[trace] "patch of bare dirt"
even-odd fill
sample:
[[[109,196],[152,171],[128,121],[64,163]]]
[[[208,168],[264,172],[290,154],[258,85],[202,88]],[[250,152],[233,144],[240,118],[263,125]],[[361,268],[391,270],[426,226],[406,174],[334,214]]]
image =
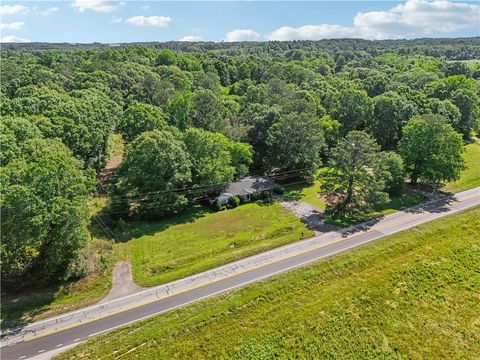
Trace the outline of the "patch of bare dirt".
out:
[[[145,289],[135,284],[133,280],[131,269],[131,263],[126,261],[121,261],[116,264],[112,276],[112,288],[110,292],[100,303],[106,302],[112,300],[144,290]]]

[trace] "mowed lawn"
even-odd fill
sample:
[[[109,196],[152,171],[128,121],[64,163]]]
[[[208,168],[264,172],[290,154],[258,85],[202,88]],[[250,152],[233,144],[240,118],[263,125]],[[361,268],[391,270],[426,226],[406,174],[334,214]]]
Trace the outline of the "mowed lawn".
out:
[[[257,253],[313,235],[300,220],[277,203],[268,204],[250,203],[229,210],[218,212],[207,212],[202,207],[169,220],[152,223],[132,223],[132,228],[120,237],[134,237],[117,247],[119,257],[132,261],[134,279],[139,285],[150,286],[178,279]]]
[[[460,179],[454,182],[452,182],[446,185],[445,189],[450,192],[460,192],[472,188],[480,186],[480,143],[472,143],[465,146],[465,151],[464,156],[466,168],[462,171]]]
[[[321,180],[317,179],[312,183],[301,183],[289,185],[285,185],[285,193],[282,195],[285,200],[290,201],[301,201],[309,203],[317,207],[322,210],[324,210],[326,206],[325,202],[319,195],[320,188],[321,184]]]
[[[149,319],[91,340],[61,355],[60,359],[105,359],[128,358],[155,359],[272,359],[397,359],[404,358],[423,359],[477,359],[480,352],[480,243],[480,208],[465,211],[383,239],[311,265],[181,309]]]

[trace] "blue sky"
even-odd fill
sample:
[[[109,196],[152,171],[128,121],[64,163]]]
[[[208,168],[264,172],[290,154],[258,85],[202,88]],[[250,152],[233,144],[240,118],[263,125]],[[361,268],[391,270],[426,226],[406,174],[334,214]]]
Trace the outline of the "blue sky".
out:
[[[374,1],[286,1],[279,2],[233,1],[134,1],[73,0],[69,1],[1,1],[1,41],[79,42],[83,43],[96,42],[108,43],[144,41],[192,40],[215,41],[253,41],[305,39],[314,40],[326,38],[349,37],[372,39],[435,37],[479,36],[480,6],[478,2],[436,0]]]

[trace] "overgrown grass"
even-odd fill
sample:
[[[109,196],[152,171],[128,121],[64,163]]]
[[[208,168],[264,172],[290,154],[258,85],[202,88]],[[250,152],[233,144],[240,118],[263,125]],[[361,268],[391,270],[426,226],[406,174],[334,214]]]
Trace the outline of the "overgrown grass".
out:
[[[480,260],[480,208],[475,208],[389,237],[260,283],[159,316],[98,337],[61,355],[60,359],[110,359],[123,357],[149,359],[272,359],[391,359],[412,358],[475,359],[480,352],[480,275],[478,271]]]
[[[210,212],[202,208],[198,208],[177,217],[154,223],[133,223],[129,229],[118,237],[125,239],[134,238],[116,247],[119,256],[132,261],[134,279],[139,285],[150,286],[181,278],[260,252],[297,240],[303,237],[309,237],[314,234],[297,218],[277,203],[265,205],[260,203],[250,203],[230,210],[218,212]]]
[[[111,158],[117,156],[123,156],[124,152],[125,145],[121,134],[114,134],[110,136],[109,141],[109,158]]]
[[[472,188],[480,186],[480,144],[476,143],[472,143],[465,146],[465,150],[464,157],[466,164],[466,168],[462,171],[460,179],[454,182],[448,183],[445,188],[446,191],[453,192],[460,192]]]
[[[85,255],[92,258],[85,260],[94,262],[93,266],[100,266],[97,262],[99,257],[103,259],[99,261],[106,268],[93,270],[90,274],[80,280],[46,287],[30,288],[17,293],[2,293],[1,302],[1,324],[3,329],[13,327],[77,309],[97,302],[107,295],[111,287],[111,270],[113,262],[112,251],[112,243],[101,239],[90,240],[84,251]]]

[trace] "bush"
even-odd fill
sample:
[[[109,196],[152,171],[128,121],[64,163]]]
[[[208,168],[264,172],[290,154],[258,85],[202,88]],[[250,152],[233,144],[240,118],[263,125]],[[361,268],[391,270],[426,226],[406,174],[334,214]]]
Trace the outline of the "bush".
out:
[[[240,205],[240,200],[238,196],[233,196],[229,199],[228,203],[228,207],[230,208],[234,208]]]
[[[126,230],[126,223],[124,219],[120,218],[119,218],[116,223],[116,226],[115,226],[118,231],[123,232]]]
[[[281,195],[285,193],[285,188],[282,186],[277,186],[273,188],[273,192],[274,194]]]
[[[266,191],[262,194],[263,196],[263,200],[267,203],[272,202],[273,200],[273,195],[271,191]]]
[[[226,208],[220,203],[218,199],[212,203],[213,208],[217,211],[220,211]]]

